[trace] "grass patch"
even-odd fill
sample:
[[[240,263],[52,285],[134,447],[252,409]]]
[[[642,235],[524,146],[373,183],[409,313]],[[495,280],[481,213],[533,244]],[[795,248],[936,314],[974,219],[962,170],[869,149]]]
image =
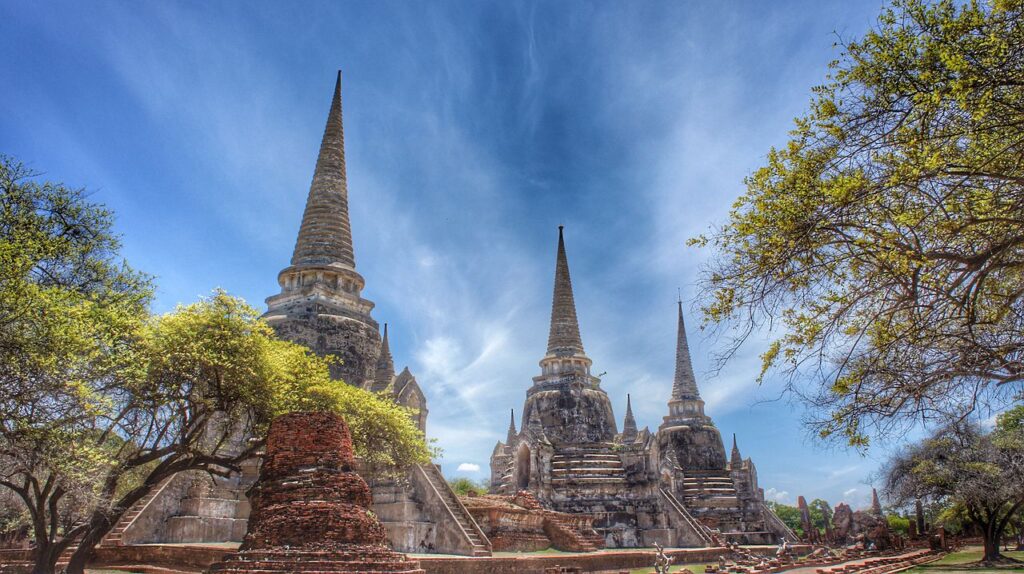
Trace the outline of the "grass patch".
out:
[[[906,574],[944,574],[967,573],[971,574],[994,573],[1024,573],[1024,563],[1018,567],[996,568],[985,568],[971,567],[967,565],[981,561],[984,551],[979,547],[968,547],[962,550],[948,554],[939,560],[907,570]],[[1024,561],[1024,552],[1012,551],[1002,553],[1003,556],[1013,558]],[[963,569],[955,568],[964,565]]]

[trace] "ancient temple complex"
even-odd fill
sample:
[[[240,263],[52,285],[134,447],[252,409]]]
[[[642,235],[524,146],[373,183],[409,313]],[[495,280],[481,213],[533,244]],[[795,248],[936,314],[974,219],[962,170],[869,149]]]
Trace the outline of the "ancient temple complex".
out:
[[[710,544],[717,536],[727,541],[765,545],[796,536],[765,506],[753,461],[742,458],[734,436],[731,456],[727,458],[721,434],[704,410],[691,362],[680,302],[674,383],[668,398],[668,412],[658,430],[638,429],[628,400],[622,433],[618,432],[609,397],[591,371],[592,361],[585,353],[576,312],[563,231],[559,228],[548,350],[540,362],[541,371],[527,391],[520,430],[516,432],[514,416],[505,442],[498,442],[491,457],[491,491],[507,495],[526,490],[544,506],[563,513],[594,516],[593,525],[609,547],[651,546],[656,542],[666,546],[698,546]]]
[[[513,417],[506,441],[497,444],[491,459],[493,497],[466,505],[455,495],[435,464],[413,467],[404,478],[382,478],[367,469],[360,469],[372,492],[372,508],[392,549],[402,552],[436,552],[474,556],[490,555],[493,546],[481,523],[504,550],[548,544],[567,549],[650,546],[706,546],[716,542],[771,543],[793,535],[765,505],[752,461],[741,457],[734,438],[731,456],[727,457],[720,432],[705,412],[691,364],[680,305],[674,386],[668,394],[668,412],[656,432],[638,428],[629,405],[620,433],[608,397],[584,349],[575,305],[563,230],[559,230],[550,331],[540,370],[527,391],[519,431]],[[333,368],[332,376],[388,397],[411,409],[420,429],[427,429],[427,400],[409,368],[396,373],[387,324],[382,329],[372,315],[374,304],[361,295],[367,282],[357,270],[350,221],[339,72],[291,261],[277,276],[280,292],[268,298],[265,318],[279,336],[341,359]],[[242,542],[252,506],[247,496],[258,475],[258,463],[252,462],[237,477],[212,479],[201,473],[182,473],[167,480],[126,514],[102,544]]]

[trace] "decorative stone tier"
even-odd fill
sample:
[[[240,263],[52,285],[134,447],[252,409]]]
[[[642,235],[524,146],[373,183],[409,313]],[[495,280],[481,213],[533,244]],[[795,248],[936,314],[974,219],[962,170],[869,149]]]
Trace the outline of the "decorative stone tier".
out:
[[[210,572],[258,574],[277,572],[342,572],[423,574],[418,564],[385,547],[385,530],[369,510],[372,503],[371,493],[365,481],[354,472],[354,459],[348,427],[339,416],[328,413],[291,413],[280,417],[272,423],[259,479],[249,492],[252,510],[247,533],[239,552],[226,556],[223,561],[211,567]]]

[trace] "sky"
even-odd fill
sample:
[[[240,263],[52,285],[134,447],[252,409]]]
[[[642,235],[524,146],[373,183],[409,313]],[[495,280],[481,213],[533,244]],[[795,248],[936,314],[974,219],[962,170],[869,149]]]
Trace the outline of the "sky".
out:
[[[875,23],[880,1],[465,2],[0,2],[0,153],[10,154],[52,179],[89,190],[91,198],[114,209],[125,256],[133,266],[157,276],[157,313],[223,288],[263,310],[291,256],[338,68],[342,70],[348,181],[357,266],[379,322],[387,322],[397,369],[408,365],[424,390],[429,406],[428,434],[444,452],[440,462],[447,476],[487,477],[489,453],[506,432],[509,409],[520,410],[546,344],[558,225],[563,225],[584,344],[621,423],[628,392],[639,424],[655,430],[666,413],[673,373],[677,293],[683,297],[692,355],[706,408],[727,440],[736,432],[742,454],[753,458],[768,498],[792,504],[798,495],[867,506],[872,475],[894,443],[859,453],[816,442],[801,425],[802,407],[783,395],[779,379],[756,383],[764,340],[752,341],[717,374],[711,367],[721,342],[701,334],[695,286],[702,263],[714,253],[685,245],[686,240],[724,222],[746,176],[762,164],[770,147],[784,145],[795,118],[807,110],[812,86],[823,82],[838,37],[858,37]]]

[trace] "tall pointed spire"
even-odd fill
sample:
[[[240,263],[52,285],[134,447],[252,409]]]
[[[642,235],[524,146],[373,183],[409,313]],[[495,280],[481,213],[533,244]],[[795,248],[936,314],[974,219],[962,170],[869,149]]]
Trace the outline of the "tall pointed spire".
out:
[[[518,433],[515,426],[515,420],[514,409],[512,409],[510,416],[510,423],[507,435],[506,445],[511,445],[515,438]]]
[[[733,442],[731,454],[731,466],[733,470],[739,469],[742,464],[742,458],[739,448],[738,450],[737,438],[735,433],[733,433]]]
[[[678,304],[678,327],[675,374],[671,398],[675,400],[696,400],[700,398],[689,352],[682,310],[682,300]]]
[[[291,261],[292,266],[308,265],[319,266],[335,265],[355,270],[355,263],[348,208],[347,178],[345,160],[341,94],[341,73],[339,70],[331,105],[300,229]]]
[[[563,226],[559,226],[559,233],[550,329],[547,354],[557,356],[584,355],[584,351],[579,328],[563,236]]]
[[[623,427],[622,437],[624,442],[630,442],[635,440],[638,432],[636,422],[631,407],[631,398],[629,394],[627,394],[627,407]]]

